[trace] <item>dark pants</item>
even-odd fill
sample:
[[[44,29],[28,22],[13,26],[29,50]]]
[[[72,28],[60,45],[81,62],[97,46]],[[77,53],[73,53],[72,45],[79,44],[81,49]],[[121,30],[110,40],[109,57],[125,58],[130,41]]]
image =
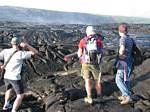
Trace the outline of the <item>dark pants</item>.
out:
[[[6,88],[6,90],[12,89],[13,88],[15,90],[16,94],[20,94],[24,93],[24,89],[23,84],[21,80],[16,80],[4,79],[5,84]]]

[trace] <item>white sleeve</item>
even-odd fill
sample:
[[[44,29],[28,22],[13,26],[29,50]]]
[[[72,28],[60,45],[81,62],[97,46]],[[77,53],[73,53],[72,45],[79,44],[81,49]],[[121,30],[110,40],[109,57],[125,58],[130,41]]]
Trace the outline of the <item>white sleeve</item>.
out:
[[[32,54],[30,51],[22,51],[22,53],[21,58],[24,59],[30,59]]]

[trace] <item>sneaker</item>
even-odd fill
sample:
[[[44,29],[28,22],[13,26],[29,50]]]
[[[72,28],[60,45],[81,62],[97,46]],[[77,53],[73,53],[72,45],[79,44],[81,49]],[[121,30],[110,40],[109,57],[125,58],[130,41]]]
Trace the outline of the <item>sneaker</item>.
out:
[[[125,100],[125,96],[120,96],[119,95],[118,100],[122,101]]]
[[[8,110],[12,108],[12,105],[10,104],[6,104],[8,105],[4,105],[3,110]]]
[[[133,100],[128,96],[124,96],[124,100],[123,100],[119,103],[123,105],[126,104],[127,104]]]
[[[85,97],[84,100],[84,102],[91,104],[93,103],[93,99],[89,97]]]

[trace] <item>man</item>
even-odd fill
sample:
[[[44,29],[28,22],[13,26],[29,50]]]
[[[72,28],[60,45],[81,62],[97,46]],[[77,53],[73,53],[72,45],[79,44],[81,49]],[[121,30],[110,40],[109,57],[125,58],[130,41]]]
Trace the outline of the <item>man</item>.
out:
[[[128,33],[127,26],[125,23],[121,23],[118,28],[120,37],[119,54],[118,58],[119,57],[117,65],[118,71],[117,69],[116,79],[116,83],[122,94],[123,95],[117,98],[122,102],[119,103],[124,104],[125,104],[129,103],[132,99],[131,98],[131,74],[133,66],[133,59],[132,52],[133,42],[134,42],[132,38],[131,38],[126,34]]]
[[[87,93],[87,97],[84,98],[84,101],[91,104],[93,103],[92,96],[92,92],[91,94],[92,88],[92,79],[90,78],[94,78],[95,80],[95,86],[97,94],[98,95],[96,96],[101,95],[101,81],[100,83],[101,77],[100,66],[99,66],[101,59],[102,52],[103,46],[102,42],[101,37],[97,36],[95,32],[93,27],[92,26],[88,26],[86,29],[86,37],[80,40],[78,52],[78,57],[80,58],[82,65],[82,73],[85,83],[85,88]]]
[[[17,37],[13,37],[11,41],[12,48],[2,50],[0,53],[0,60],[4,60],[4,64],[5,63],[13,52],[15,52],[14,55],[13,55],[8,63],[5,68],[4,80],[6,88],[5,98],[5,102],[3,108],[3,110],[7,110],[11,108],[12,108],[11,112],[17,112],[17,111],[21,104],[24,96],[24,90],[23,85],[21,81],[21,77],[20,75],[22,67],[23,61],[24,59],[28,59],[32,56],[38,53],[38,51],[34,48],[28,44],[20,41],[21,40]],[[10,100],[13,88],[16,94],[17,95],[12,107],[10,103]],[[28,49],[30,51],[23,51],[19,49],[20,47]],[[3,66],[0,67],[3,68]],[[14,51],[18,51],[16,52]]]

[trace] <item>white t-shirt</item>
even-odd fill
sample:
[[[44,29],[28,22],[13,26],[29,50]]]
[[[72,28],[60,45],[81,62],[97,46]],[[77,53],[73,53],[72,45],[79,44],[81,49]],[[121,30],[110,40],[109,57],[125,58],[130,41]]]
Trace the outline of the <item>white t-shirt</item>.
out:
[[[6,70],[4,76],[5,79],[16,80],[20,80],[21,78],[20,74],[21,72],[23,61],[24,59],[28,59],[31,58],[31,52],[29,51],[17,51],[12,57],[6,66],[5,69]],[[4,49],[4,50],[0,52],[0,60],[4,60],[5,63],[15,50],[12,48],[9,49]]]

